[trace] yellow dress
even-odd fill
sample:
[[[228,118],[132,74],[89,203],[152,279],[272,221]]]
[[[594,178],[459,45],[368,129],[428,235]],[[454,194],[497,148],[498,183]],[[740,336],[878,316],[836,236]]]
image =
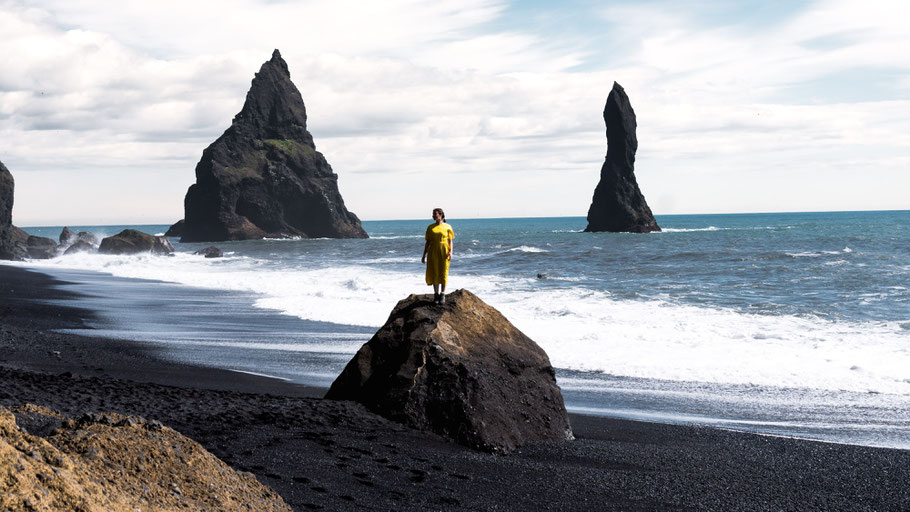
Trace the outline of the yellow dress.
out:
[[[449,241],[454,238],[454,233],[450,225],[444,222],[439,224],[434,223],[428,226],[426,230],[425,239],[430,242],[427,253],[426,280],[427,285],[439,284],[446,285],[447,281],[450,262],[447,257],[449,252]]]

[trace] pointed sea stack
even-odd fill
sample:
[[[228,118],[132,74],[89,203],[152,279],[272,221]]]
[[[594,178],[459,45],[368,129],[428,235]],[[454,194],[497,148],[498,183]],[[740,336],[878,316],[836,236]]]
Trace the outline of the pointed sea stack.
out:
[[[185,222],[182,229],[182,242],[203,242],[281,237],[368,238],[358,218],[346,209],[337,185],[337,176],[322,154],[316,151],[312,136],[306,129],[306,111],[300,92],[291,81],[288,66],[276,49],[254,78],[243,108],[234,118],[231,127],[205,150],[196,168],[196,183],[189,188],[185,198]]]
[[[614,82],[613,88],[608,97],[603,115],[607,129],[608,149],[605,161],[602,167],[600,181],[595,189],[593,199],[587,217],[588,223],[585,232],[597,232],[601,231],[646,233],[660,230],[639,188],[634,175],[634,162],[638,144],[636,134],[637,123],[634,111],[624,90],[618,83]]]

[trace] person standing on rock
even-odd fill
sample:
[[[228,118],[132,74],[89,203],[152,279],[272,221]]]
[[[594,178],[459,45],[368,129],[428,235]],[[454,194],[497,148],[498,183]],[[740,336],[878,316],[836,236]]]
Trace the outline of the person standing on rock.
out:
[[[433,223],[427,227],[425,235],[426,242],[421,261],[426,264],[426,284],[434,287],[434,303],[442,305],[445,301],[444,294],[447,282],[449,267],[453,249],[454,232],[451,226],[445,222],[445,214],[441,208],[435,208],[432,212]]]

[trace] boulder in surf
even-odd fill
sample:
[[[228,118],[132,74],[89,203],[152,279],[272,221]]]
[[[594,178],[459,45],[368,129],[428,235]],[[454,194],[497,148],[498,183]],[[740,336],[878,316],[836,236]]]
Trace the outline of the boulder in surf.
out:
[[[445,304],[434,304],[431,295],[412,295],[398,302],[385,324],[357,353],[334,382],[326,395],[327,399],[358,401],[373,411],[394,421],[440,434],[469,447],[495,453],[509,453],[529,442],[546,441],[564,442],[573,438],[560,389],[556,384],[554,370],[545,351],[510,323],[502,314],[467,290],[458,290],[448,295]]]
[[[157,255],[167,255],[174,252],[173,246],[165,236],[153,236],[137,230],[129,229],[125,229],[116,235],[105,238],[101,241],[98,252],[103,254],[122,255],[144,253],[149,253]]]

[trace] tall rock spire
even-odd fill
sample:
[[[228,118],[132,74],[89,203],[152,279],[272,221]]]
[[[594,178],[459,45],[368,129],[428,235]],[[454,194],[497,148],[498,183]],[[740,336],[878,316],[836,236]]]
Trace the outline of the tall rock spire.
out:
[[[592,202],[587,217],[588,225],[584,231],[635,232],[642,233],[661,231],[639,188],[634,175],[635,154],[638,147],[636,132],[637,125],[634,111],[624,90],[618,83],[614,82],[613,88],[608,97],[603,115],[606,125],[608,144],[608,149],[605,161],[602,167],[600,180],[595,189]]]
[[[291,81],[287,64],[277,49],[254,77],[242,109],[234,118],[231,126],[205,150],[196,168],[196,183],[190,187],[185,198],[185,222],[182,228],[182,242],[237,240],[270,237],[306,237],[367,238],[359,219],[346,209],[337,185],[337,176],[322,154],[316,150],[313,138],[306,128],[307,114],[300,92]]]

